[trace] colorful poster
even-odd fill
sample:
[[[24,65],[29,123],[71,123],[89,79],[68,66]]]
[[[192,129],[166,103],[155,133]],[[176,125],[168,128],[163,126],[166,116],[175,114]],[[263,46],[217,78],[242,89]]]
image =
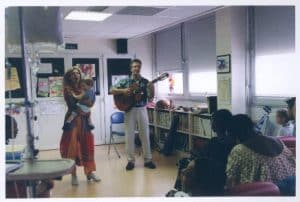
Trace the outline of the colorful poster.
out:
[[[120,80],[128,78],[128,75],[112,75],[112,86],[116,85]]]
[[[91,78],[95,77],[95,64],[77,64],[81,70],[83,75],[83,78]]]
[[[5,68],[5,91],[9,91],[14,90],[21,88],[20,85],[19,79],[16,67],[11,67],[9,72],[9,68]]]
[[[49,95],[49,85],[48,78],[38,78],[38,96],[43,97],[48,97]]]
[[[63,77],[49,77],[49,94],[50,92],[49,96],[52,97],[62,97],[63,95]]]

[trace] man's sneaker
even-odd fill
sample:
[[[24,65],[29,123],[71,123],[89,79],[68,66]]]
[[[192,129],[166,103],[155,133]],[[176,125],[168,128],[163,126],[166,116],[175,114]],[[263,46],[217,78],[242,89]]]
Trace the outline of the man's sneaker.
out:
[[[101,180],[98,176],[94,175],[96,174],[92,172],[87,175],[87,180],[90,181],[92,180],[96,182],[100,182]]]
[[[78,179],[76,175],[72,175],[71,185],[72,184],[74,186],[78,186],[79,184]]]
[[[133,170],[135,165],[134,164],[133,162],[128,162],[127,167],[126,165],[126,170]]]
[[[151,169],[155,169],[156,167],[156,165],[151,161],[144,163],[144,166]]]

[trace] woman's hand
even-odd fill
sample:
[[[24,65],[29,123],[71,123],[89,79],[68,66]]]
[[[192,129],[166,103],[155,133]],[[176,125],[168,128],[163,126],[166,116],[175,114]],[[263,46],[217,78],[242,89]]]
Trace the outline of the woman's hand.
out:
[[[79,103],[85,105],[89,107],[92,107],[94,104],[95,103],[91,101],[93,100],[87,99],[82,99],[84,100],[80,100]]]

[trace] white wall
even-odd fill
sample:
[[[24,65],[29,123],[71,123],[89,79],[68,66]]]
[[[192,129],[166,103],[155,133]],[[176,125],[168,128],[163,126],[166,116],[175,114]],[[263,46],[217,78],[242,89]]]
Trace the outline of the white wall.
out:
[[[231,68],[230,73],[224,74],[218,74],[218,83],[222,79],[230,79],[231,82],[228,84],[227,88],[229,88],[231,93],[229,102],[224,102],[220,101],[220,96],[218,98],[218,109],[226,108],[232,111],[232,113],[246,113],[246,46],[246,29],[247,25],[246,18],[246,7],[229,7],[216,12],[216,41],[217,55],[231,54]],[[218,91],[218,96],[220,93]]]
[[[61,50],[54,53],[40,54],[41,57],[63,57],[65,60],[65,69],[71,68],[72,58],[76,57],[91,58],[99,58],[100,78],[100,87],[101,95],[96,97],[96,102],[92,110],[92,120],[94,123],[96,128],[93,132],[95,136],[95,144],[101,144],[108,142],[109,124],[110,119],[108,118],[114,109],[113,108],[113,101],[112,96],[107,96],[106,62],[105,60],[110,57],[115,58],[123,57],[132,58],[135,56],[143,61],[142,74],[147,78],[151,79],[152,73],[152,45],[150,36],[133,39],[128,39],[128,54],[124,55],[120,55],[116,54],[116,45],[114,40],[106,39],[89,39],[77,38],[65,40],[67,42],[78,43],[78,50]],[[55,149],[59,148],[59,144],[62,132],[62,128],[64,116],[67,109],[63,98],[38,98],[38,100],[43,101],[52,100],[56,101],[58,106],[62,109],[60,113],[53,115],[42,115],[38,104],[36,108],[38,120],[35,124],[35,135],[39,135],[39,139],[36,143],[36,146],[40,149]],[[26,121],[24,111],[22,108],[22,113],[14,116],[18,122],[19,132],[16,139],[14,140],[15,144],[26,144]],[[9,52],[5,55],[8,57],[20,57],[20,53],[17,51],[13,52]]]

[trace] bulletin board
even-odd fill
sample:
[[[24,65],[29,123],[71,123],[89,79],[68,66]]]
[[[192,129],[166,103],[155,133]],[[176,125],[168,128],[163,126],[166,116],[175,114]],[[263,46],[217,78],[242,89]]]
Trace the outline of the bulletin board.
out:
[[[112,85],[113,85],[121,79],[128,77],[130,74],[130,66],[131,58],[108,58],[107,61],[107,69],[108,87],[108,92],[109,92]]]
[[[17,72],[20,84],[21,89],[12,90],[11,93],[11,98],[24,98],[25,96],[25,90],[24,83],[22,75],[23,73],[23,69],[22,58],[12,57],[11,58],[7,58],[9,63],[11,64],[11,67],[15,67],[17,70]],[[5,93],[5,98],[9,98],[9,93],[7,90]]]
[[[64,62],[64,58],[41,58],[40,60],[40,64],[39,69],[37,73],[37,97],[62,97],[63,95],[63,78],[65,71]]]
[[[95,83],[94,85],[95,89],[95,93],[96,95],[100,95],[100,88],[99,69],[99,59],[97,58],[73,58],[72,61],[72,66],[79,65],[83,73],[83,75],[86,79],[86,77],[93,79]]]

